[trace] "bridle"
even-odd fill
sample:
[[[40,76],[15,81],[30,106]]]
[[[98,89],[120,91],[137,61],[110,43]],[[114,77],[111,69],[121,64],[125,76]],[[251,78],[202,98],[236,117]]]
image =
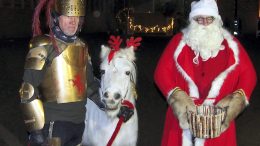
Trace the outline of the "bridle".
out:
[[[136,73],[137,68],[135,62],[127,60],[127,61],[131,62],[130,63],[133,67],[132,66],[133,70],[134,71],[131,71],[129,75],[130,79],[126,88],[126,92],[125,92],[123,97],[122,95],[121,104],[125,99],[126,101],[127,94],[128,96],[129,89],[136,90],[135,87],[136,89],[136,75],[132,74],[135,72]],[[102,79],[101,82],[100,95],[103,96],[105,91],[103,90],[105,90],[104,87],[104,83]],[[137,98],[136,96],[135,99]]]
[[[129,90],[130,89],[131,89],[135,90],[135,95],[134,93],[135,98],[137,98],[136,90],[135,89],[136,81],[136,74],[134,75],[133,72],[130,72],[130,80],[128,84],[127,89],[124,96],[122,97],[121,102],[122,105],[125,106],[130,109],[134,110],[135,107],[134,106],[131,102],[125,99],[128,94]],[[108,60],[109,62],[114,59],[113,58],[116,52],[119,51],[122,40],[120,37],[110,36],[110,40],[108,41],[110,45],[114,50],[111,50],[110,54],[109,52]],[[119,131],[124,120],[124,117],[121,115],[114,131],[110,139],[107,144],[107,146],[111,146],[117,135]],[[139,38],[134,39],[134,37],[131,37],[130,39],[126,41],[127,47],[134,47],[134,51],[139,45],[140,47],[140,41],[143,39],[139,37]],[[134,72],[136,73],[136,65],[133,61],[130,61],[130,62],[133,66]],[[132,87],[129,87],[130,86]]]

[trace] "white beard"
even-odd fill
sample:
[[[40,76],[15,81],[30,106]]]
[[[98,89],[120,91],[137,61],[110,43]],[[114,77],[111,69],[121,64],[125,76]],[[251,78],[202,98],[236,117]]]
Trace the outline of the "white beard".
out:
[[[216,19],[210,25],[206,26],[198,24],[196,21],[192,20],[190,25],[185,29],[183,30],[184,36],[184,40],[191,48],[194,52],[196,57],[194,57],[193,61],[195,64],[199,64],[198,59],[199,55],[201,57],[203,61],[207,61],[209,58],[213,58],[217,56],[217,55],[220,50],[224,50],[224,46],[222,45],[221,45],[224,39],[223,34],[223,29],[221,23],[221,22]]]

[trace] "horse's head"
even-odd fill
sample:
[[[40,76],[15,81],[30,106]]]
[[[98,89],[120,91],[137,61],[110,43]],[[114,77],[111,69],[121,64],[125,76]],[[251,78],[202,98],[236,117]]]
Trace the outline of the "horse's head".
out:
[[[133,46],[127,47],[124,49],[120,49],[116,51],[112,50],[108,47],[104,46],[102,46],[101,54],[101,58],[102,62],[100,66],[101,74],[101,86],[100,90],[102,101],[106,104],[107,108],[107,112],[108,116],[113,117],[115,117],[118,113],[120,109],[122,101],[124,100],[128,100],[129,101],[133,104],[135,104],[135,100],[136,96],[135,92],[136,74],[136,67],[134,63],[135,59],[135,55],[134,48]],[[113,53],[113,57],[111,57],[112,52]]]

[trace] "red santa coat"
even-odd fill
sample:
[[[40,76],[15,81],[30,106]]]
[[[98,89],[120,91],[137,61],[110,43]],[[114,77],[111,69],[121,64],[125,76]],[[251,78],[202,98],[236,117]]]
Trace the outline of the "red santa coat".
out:
[[[200,59],[199,65],[197,67],[192,61],[195,56],[193,51],[184,42],[182,33],[177,34],[170,42],[164,51],[159,61],[155,71],[155,77],[154,75],[155,82],[163,94],[168,98],[174,88],[179,87],[188,93],[194,100],[197,105],[203,104],[206,105],[214,105],[227,95],[238,89],[243,89],[246,95],[246,99],[247,103],[256,84],[256,74],[253,66],[246,52],[243,47],[231,34],[224,30],[224,40],[222,44],[226,48],[220,51],[218,55],[214,58],[211,58],[204,62]],[[164,131],[161,146],[192,146],[192,138],[189,130],[182,130],[179,126],[178,120],[174,115],[171,108],[169,106],[166,115]],[[203,139],[195,138],[195,146],[236,146],[235,122],[232,121],[229,128],[218,137],[211,139]]]

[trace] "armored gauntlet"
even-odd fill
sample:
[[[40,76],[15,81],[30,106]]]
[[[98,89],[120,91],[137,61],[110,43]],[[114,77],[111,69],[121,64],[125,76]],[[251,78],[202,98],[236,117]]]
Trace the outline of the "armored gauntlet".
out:
[[[34,93],[34,89],[32,85],[29,83],[25,83],[27,82],[23,83],[20,89],[21,107],[25,124],[27,131],[29,132],[37,130],[41,130],[43,128],[45,121],[43,106],[41,100],[33,98]]]

